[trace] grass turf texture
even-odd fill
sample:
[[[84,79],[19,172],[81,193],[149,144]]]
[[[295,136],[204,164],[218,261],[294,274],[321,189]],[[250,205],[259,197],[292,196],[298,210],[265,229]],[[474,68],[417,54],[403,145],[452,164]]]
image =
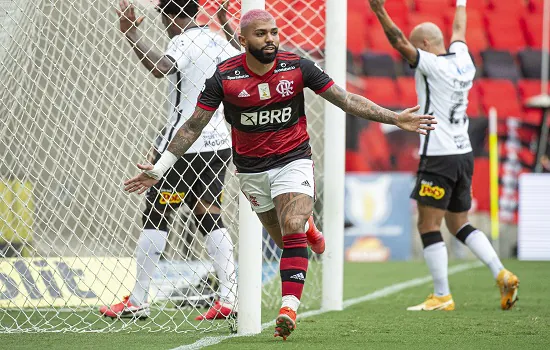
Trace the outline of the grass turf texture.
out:
[[[506,261],[505,265],[520,277],[520,300],[513,310],[505,312],[499,309],[499,293],[487,268],[481,267],[458,273],[449,277],[457,310],[452,312],[406,312],[405,307],[421,302],[431,291],[431,283],[405,290],[399,293],[353,306],[341,312],[332,312],[297,321],[297,328],[285,343],[279,338],[273,338],[273,327],[269,327],[260,336],[229,338],[210,348],[239,349],[299,349],[500,349],[505,348],[528,349],[548,349],[550,342],[550,307],[547,301],[550,272],[550,263]],[[212,332],[194,332],[179,334],[173,332],[107,333],[81,333],[0,334],[0,343],[4,349],[95,349],[99,347],[113,349],[170,349],[181,345],[190,344],[206,336],[228,335],[228,331],[225,327]],[[428,271],[423,262],[392,262],[388,263],[356,264],[346,263],[345,268],[345,299],[355,298],[393,284],[428,275]],[[262,318],[265,322],[275,318],[277,310],[263,310]],[[4,323],[6,319],[5,313],[0,318]]]

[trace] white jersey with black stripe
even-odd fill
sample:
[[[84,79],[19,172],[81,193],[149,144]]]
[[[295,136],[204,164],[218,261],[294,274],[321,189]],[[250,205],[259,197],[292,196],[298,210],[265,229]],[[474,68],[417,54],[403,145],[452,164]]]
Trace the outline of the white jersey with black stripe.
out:
[[[205,26],[189,28],[181,34],[172,38],[164,55],[170,56],[176,63],[177,69],[176,73],[169,75],[169,119],[155,145],[161,154],[167,146],[183,123],[190,118],[195,109],[198,97],[206,81],[215,71],[217,64],[240,53],[226,40]],[[223,106],[220,106],[197,140],[186,153],[212,152],[217,150],[230,148],[231,144],[230,136],[224,121]]]
[[[469,120],[466,114],[468,102],[468,93],[472,86],[476,70],[465,43],[460,41],[454,41],[450,46],[447,55],[435,55],[419,49],[418,61],[416,67],[415,79],[418,103],[421,107],[419,113],[434,115],[438,122],[436,129],[430,132],[427,136],[421,135],[419,154],[431,156],[464,154],[472,151],[468,133]]]

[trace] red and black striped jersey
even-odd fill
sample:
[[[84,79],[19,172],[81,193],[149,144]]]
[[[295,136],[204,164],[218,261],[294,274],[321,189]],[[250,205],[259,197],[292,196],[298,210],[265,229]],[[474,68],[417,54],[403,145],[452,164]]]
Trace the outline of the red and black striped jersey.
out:
[[[206,110],[215,111],[223,101],[225,117],[232,128],[233,160],[239,172],[250,173],[261,172],[283,166],[297,159],[311,159],[311,152],[305,112],[304,88],[308,87],[319,94],[325,91],[334,84],[331,78],[316,63],[292,53],[283,51],[278,53],[272,70],[261,76],[257,75],[248,68],[245,54],[233,57],[219,64],[213,76],[207,80],[203,91],[199,96],[197,106]]]

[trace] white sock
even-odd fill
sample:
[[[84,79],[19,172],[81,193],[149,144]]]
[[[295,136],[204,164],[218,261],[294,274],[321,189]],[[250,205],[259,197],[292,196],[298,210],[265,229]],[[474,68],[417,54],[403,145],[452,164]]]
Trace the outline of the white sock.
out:
[[[161,255],[166,245],[167,239],[167,232],[154,229],[144,229],[141,233],[135,255],[137,268],[136,279],[135,285],[130,296],[131,304],[140,305],[147,302],[150,283],[152,277],[157,267]]]
[[[446,246],[444,242],[439,242],[431,245],[423,249],[425,260],[428,266],[432,276],[434,285],[434,294],[437,296],[443,296],[451,294],[448,281],[448,258]]]
[[[300,304],[300,300],[293,295],[286,295],[282,297],[282,304],[281,308],[288,307],[294,311],[296,313]]]
[[[220,283],[220,302],[229,304],[235,306],[237,283],[236,279],[234,253],[233,252],[234,248],[230,234],[226,228],[222,228],[212,231],[207,235],[205,244],[208,253],[213,262],[214,267]]]
[[[479,230],[475,230],[469,234],[466,238],[465,243],[476,256],[485,264],[489,267],[495,280],[499,273],[504,267],[501,262],[498,256],[487,237],[483,232]]]

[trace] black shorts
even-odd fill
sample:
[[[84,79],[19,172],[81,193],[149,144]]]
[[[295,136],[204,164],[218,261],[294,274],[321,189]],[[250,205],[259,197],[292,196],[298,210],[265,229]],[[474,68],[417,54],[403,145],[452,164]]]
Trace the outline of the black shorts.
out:
[[[193,211],[199,199],[211,203],[217,207],[221,207],[224,179],[227,166],[231,158],[231,149],[226,149],[215,152],[206,152],[186,154],[176,162],[174,166],[164,177],[164,178],[148,191],[146,196],[147,202],[146,214],[150,210],[152,205],[161,213],[164,213],[168,206],[172,209],[178,208],[184,201]],[[155,161],[156,162],[160,158],[160,154]]]
[[[466,154],[439,156],[422,156],[420,162],[417,178],[416,185],[411,194],[411,198],[421,204],[453,212],[461,212],[468,211],[471,207],[472,196],[471,189],[474,164],[474,158],[472,152]]]

